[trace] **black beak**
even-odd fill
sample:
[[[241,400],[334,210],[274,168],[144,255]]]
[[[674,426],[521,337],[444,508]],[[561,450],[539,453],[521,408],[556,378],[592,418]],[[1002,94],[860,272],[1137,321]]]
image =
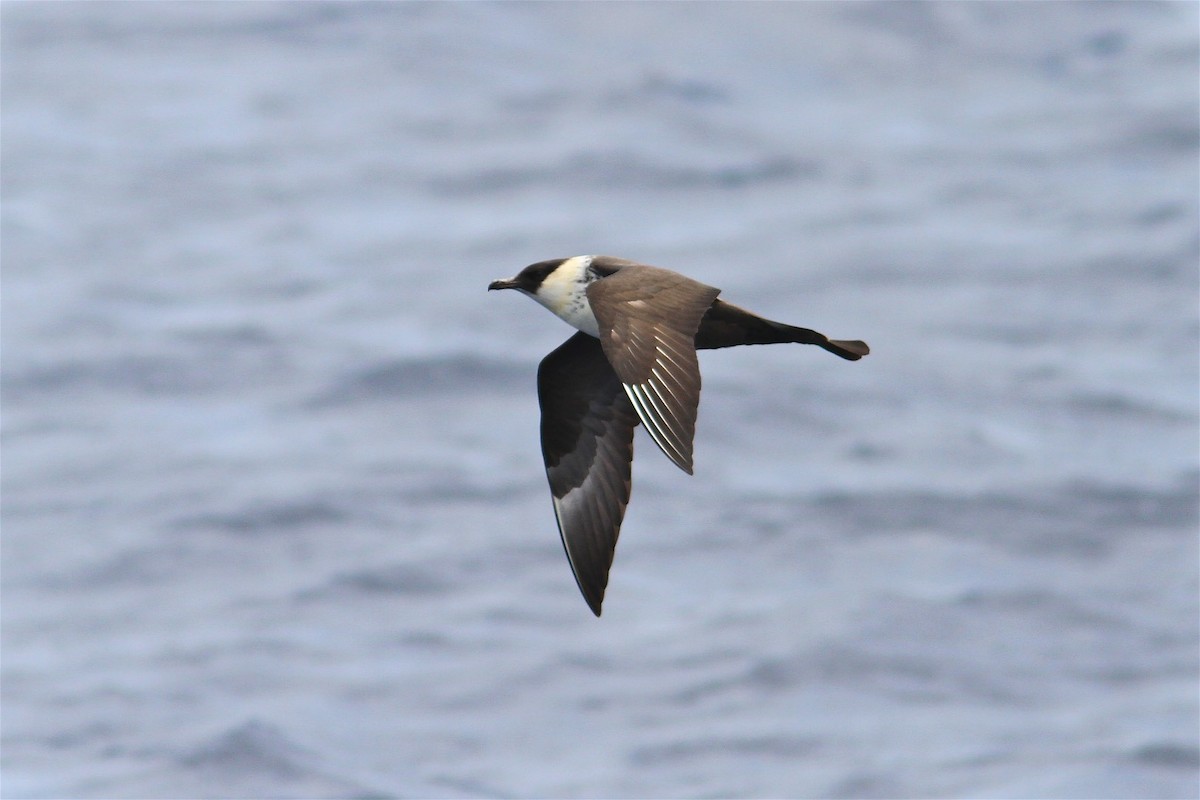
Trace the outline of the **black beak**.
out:
[[[517,288],[517,281],[514,279],[499,279],[501,280],[496,280],[490,283],[488,287],[489,290],[495,290]]]

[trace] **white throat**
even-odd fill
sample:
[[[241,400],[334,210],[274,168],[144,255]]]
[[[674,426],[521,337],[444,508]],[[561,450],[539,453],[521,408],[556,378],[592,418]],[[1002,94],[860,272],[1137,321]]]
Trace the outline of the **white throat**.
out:
[[[586,289],[589,282],[588,270],[593,256],[574,256],[566,260],[543,280],[536,293],[534,299],[570,325],[583,332],[599,338],[599,328],[586,294]]]

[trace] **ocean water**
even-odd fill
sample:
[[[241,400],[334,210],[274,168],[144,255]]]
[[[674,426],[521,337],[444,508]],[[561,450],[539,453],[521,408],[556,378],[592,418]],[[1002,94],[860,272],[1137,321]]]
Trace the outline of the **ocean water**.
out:
[[[1196,798],[1200,776],[1198,560],[1199,7],[1192,3],[560,3],[6,3],[0,6],[2,105],[2,796],[9,798],[759,797]],[[872,344],[871,357],[849,364],[813,348],[778,346],[706,353],[694,478],[677,471],[639,432],[633,493],[601,619],[588,613],[561,552],[537,445],[536,363],[571,331],[526,298],[485,288],[534,260],[583,253],[611,253],[684,271],[761,314]]]

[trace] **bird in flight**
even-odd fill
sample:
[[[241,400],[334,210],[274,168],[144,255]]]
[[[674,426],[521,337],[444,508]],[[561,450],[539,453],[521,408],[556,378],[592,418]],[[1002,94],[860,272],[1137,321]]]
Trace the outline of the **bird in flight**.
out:
[[[640,421],[663,453],[684,472],[693,473],[693,441],[701,383],[696,350],[755,344],[792,343],[813,344],[852,362],[870,353],[867,344],[857,340],[832,340],[817,331],[770,321],[717,298],[720,290],[669,270],[610,256],[586,255],[533,263],[511,278],[492,281],[488,290],[515,289],[528,295],[579,331],[541,361],[537,380],[541,419],[541,446],[561,539],[579,589],[592,612],[599,617],[621,524],[630,495],[633,430]]]

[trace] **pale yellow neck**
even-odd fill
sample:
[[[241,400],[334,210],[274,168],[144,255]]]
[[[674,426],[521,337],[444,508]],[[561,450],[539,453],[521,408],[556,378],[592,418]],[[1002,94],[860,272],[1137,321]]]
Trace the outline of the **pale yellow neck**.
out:
[[[587,282],[587,272],[592,260],[592,256],[576,256],[566,260],[542,282],[534,299],[560,318],[577,329],[593,336],[599,337],[599,328],[586,294]]]

